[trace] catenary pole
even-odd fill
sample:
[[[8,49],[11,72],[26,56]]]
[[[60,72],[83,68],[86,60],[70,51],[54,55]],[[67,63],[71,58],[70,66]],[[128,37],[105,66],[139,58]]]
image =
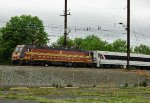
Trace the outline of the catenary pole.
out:
[[[67,27],[68,29],[67,24],[67,16],[70,15],[70,11],[68,15],[67,10],[68,12],[67,7],[67,0],[65,0],[65,7],[64,14],[60,16],[64,16],[64,40],[63,45],[65,49],[67,46],[67,34],[68,36]]]
[[[127,69],[129,69],[130,65],[130,0],[127,0]]]
[[[64,20],[64,42],[63,46],[66,47],[67,45],[67,0],[65,0],[65,7]]]

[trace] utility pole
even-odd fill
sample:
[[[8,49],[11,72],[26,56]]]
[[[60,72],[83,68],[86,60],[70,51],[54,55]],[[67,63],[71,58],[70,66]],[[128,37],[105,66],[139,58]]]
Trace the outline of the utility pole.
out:
[[[63,16],[64,16],[64,41],[63,45],[65,49],[67,46],[67,34],[68,36],[67,29],[67,15],[69,15],[70,15],[70,13],[68,14],[67,11],[67,0],[65,0],[65,8],[64,15],[60,15]]]
[[[127,69],[129,69],[130,65],[130,0],[127,0]]]

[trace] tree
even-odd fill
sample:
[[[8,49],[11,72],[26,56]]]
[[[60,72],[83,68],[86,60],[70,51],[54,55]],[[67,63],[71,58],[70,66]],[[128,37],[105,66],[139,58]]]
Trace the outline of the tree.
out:
[[[64,36],[60,36],[55,43],[52,44],[53,47],[63,47],[64,41]],[[68,37],[67,38],[67,48],[71,48],[74,47],[74,41]]]
[[[2,33],[0,32],[0,49],[2,44]],[[1,31],[1,30],[0,30]]]
[[[1,46],[0,51],[1,61],[5,61],[4,60],[8,61],[9,57],[10,58],[13,51],[16,46],[19,45],[33,44],[35,41],[38,42],[38,45],[46,45],[48,41],[48,36],[44,29],[43,23],[37,16],[33,17],[30,15],[23,15],[19,17],[17,16],[13,17],[7,22],[5,27],[1,28],[2,38],[0,39],[2,39],[0,43]]]
[[[136,53],[145,54],[150,54],[150,47],[145,45],[139,45],[141,46],[136,46],[134,49],[135,54]]]
[[[82,49],[87,50],[104,50],[102,51],[106,50],[104,51],[109,50],[112,48],[111,44],[109,44],[105,41],[103,41],[99,38],[97,36],[91,35],[92,36],[88,36],[85,38],[76,38],[73,40],[69,38],[67,38],[67,42],[68,48]],[[52,46],[55,47],[63,46],[64,39],[62,35],[60,38],[58,38],[57,42],[53,43]]]
[[[125,40],[118,39],[116,40],[112,43],[112,51],[117,52],[126,52],[127,50],[127,44]]]
[[[74,44],[76,49],[82,49],[81,46],[81,42],[82,44],[83,40],[82,38],[75,38],[74,40]]]
[[[106,50],[106,47],[108,43],[105,41],[103,41],[99,38],[97,36],[91,35],[92,36],[88,36],[84,39],[83,40],[81,43],[81,48],[87,50],[104,50],[102,51]]]
[[[112,44],[107,44],[105,48],[106,51],[113,51],[113,47]]]

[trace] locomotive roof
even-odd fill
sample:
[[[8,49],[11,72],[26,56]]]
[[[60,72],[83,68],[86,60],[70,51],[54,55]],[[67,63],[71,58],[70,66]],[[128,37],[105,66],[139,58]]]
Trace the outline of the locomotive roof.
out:
[[[90,52],[85,50],[80,50],[71,48],[57,47],[56,48],[54,47],[55,48],[46,46],[32,45],[25,45],[30,47],[34,48],[32,47],[39,49],[43,49],[56,50],[62,50],[71,51],[75,51],[86,52]]]

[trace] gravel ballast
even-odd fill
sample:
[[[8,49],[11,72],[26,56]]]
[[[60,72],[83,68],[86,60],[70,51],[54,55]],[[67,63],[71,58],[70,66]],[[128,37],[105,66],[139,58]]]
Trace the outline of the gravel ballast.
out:
[[[0,83],[1,87],[3,86],[14,87],[18,86],[20,87],[22,86],[33,87],[60,86],[64,86],[71,85],[77,87],[83,87],[102,86],[115,86],[113,87],[119,86],[123,86],[128,84],[128,86],[132,86],[137,85],[145,81],[149,83],[150,78],[149,77],[150,71],[125,71],[122,69],[105,69],[85,68],[74,68],[68,67],[70,68],[64,67],[50,67],[30,66],[0,66]]]

